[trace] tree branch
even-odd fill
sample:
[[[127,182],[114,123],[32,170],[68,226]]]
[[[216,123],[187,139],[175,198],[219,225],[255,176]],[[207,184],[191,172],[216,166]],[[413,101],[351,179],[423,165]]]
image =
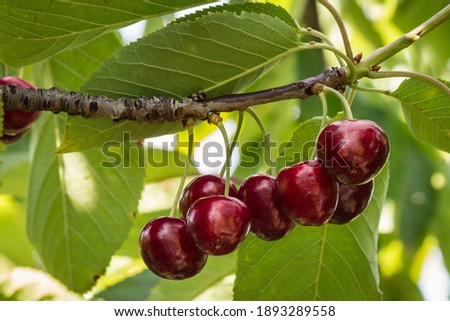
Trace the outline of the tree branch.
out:
[[[73,92],[60,91],[54,88],[47,89],[20,88],[13,86],[0,86],[4,107],[11,110],[34,111],[50,111],[56,114],[64,112],[70,115],[79,115],[86,118],[103,117],[109,117],[114,121],[127,120],[141,122],[157,123],[178,121],[182,121],[192,118],[202,120],[207,119],[210,113],[228,112],[245,109],[252,106],[290,99],[306,99],[315,94],[313,86],[319,83],[343,92],[347,84],[346,75],[343,68],[330,68],[321,74],[287,85],[252,93],[228,95],[212,98],[206,98],[201,93],[179,100],[162,96],[112,99],[104,96],[94,96]]]
[[[356,78],[358,79],[366,76],[373,66],[376,66],[411,45],[433,29],[448,21],[450,18],[450,5],[448,5],[419,26],[392,42],[385,46],[380,48],[375,51],[365,59],[355,66],[356,68]]]

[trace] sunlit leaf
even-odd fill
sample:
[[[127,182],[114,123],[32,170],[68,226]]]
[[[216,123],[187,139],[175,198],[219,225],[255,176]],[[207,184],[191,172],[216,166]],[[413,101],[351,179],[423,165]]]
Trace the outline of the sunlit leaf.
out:
[[[82,293],[90,289],[95,282],[105,271],[111,257],[127,237],[130,230],[143,186],[144,168],[138,168],[134,156],[127,167],[122,163],[113,168],[102,166],[105,156],[99,151],[95,151],[58,156],[53,154],[56,143],[55,131],[60,135],[58,118],[52,115],[44,115],[34,134],[32,144],[33,148],[27,208],[27,228],[28,234],[46,270],[52,275],[61,281],[71,290]]]
[[[122,46],[121,42],[117,34],[113,32],[102,36],[82,46],[58,54],[49,59],[48,62],[54,86],[59,89],[71,91],[69,90],[77,91],[82,87],[88,78],[101,64],[108,57]]]
[[[96,0],[63,1],[43,0],[37,1],[17,0],[0,2],[0,61],[12,66],[19,67],[40,61],[61,51],[71,49],[84,44],[110,31],[141,20],[178,11],[177,10],[213,1],[189,0],[176,0],[168,2],[163,0],[144,1],[132,0],[127,1],[115,0],[110,1]]]
[[[388,185],[389,169],[386,165],[383,171],[375,178],[375,190],[371,201],[361,217],[350,223],[343,225],[328,224],[318,227],[297,226],[289,235],[278,241],[266,242],[251,236],[239,249],[234,298],[238,300],[379,300],[381,297],[377,259],[378,224]],[[293,134],[292,143],[286,150],[285,154],[294,155],[297,161],[309,159],[311,150],[304,147],[316,139],[320,126],[317,118],[301,124]],[[278,166],[284,166],[282,161]]]
[[[259,13],[262,4],[258,4],[258,13],[245,11],[238,14],[226,11],[204,15],[194,20],[170,25],[144,37],[117,52],[112,58],[107,60],[103,65],[86,83],[84,90],[95,95],[106,95],[114,98],[124,96],[149,96],[160,95],[177,98],[181,98],[203,90],[210,97],[242,91],[270,69],[282,58],[299,45],[295,30],[283,20],[273,16]],[[114,140],[124,132],[131,132],[131,141],[180,131],[183,127],[178,123],[148,124],[137,124],[129,122],[114,123],[109,120],[94,120],[88,123],[84,119],[72,117],[66,127],[66,135],[58,152],[66,152],[84,150],[101,146],[105,141]]]
[[[44,272],[34,269],[26,267],[16,267],[6,272],[0,271],[0,301],[37,301],[41,300],[45,301],[54,300],[82,300],[82,297],[70,291],[60,283]]]
[[[433,146],[447,152],[450,152],[450,90],[446,90],[442,88],[425,81],[417,79],[409,79],[402,82],[398,89],[390,95],[396,98],[402,103],[403,111],[407,123],[414,137],[422,142]],[[449,83],[443,82],[447,87]]]
[[[211,287],[220,282],[227,276],[235,272],[236,268],[236,252],[228,255],[216,257],[209,257],[206,265],[201,272],[192,278],[180,281],[161,280],[153,289],[149,299],[158,301],[163,300],[173,301],[180,300],[192,300],[199,296]]]
[[[249,238],[243,245],[239,251],[237,275],[235,287],[235,299],[241,300],[378,300],[382,297],[379,288],[379,276],[377,262],[377,232],[379,219],[387,188],[388,174],[387,166],[377,177],[375,183],[376,189],[371,202],[362,216],[353,222],[340,226],[330,224],[320,227],[298,227],[282,240],[273,242],[266,242],[253,237]]]

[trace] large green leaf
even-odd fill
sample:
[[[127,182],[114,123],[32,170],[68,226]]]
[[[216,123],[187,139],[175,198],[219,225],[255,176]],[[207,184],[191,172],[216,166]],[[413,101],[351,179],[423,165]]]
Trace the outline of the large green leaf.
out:
[[[170,25],[153,33],[118,51],[112,58],[107,60],[85,85],[84,90],[90,94],[114,97],[129,96],[147,96],[160,95],[178,98],[184,97],[199,91],[205,91],[209,97],[242,91],[286,55],[296,49],[299,45],[294,28],[283,20],[273,16],[259,13],[262,4],[258,4],[258,13],[247,11],[238,13],[226,11],[207,14],[196,19]],[[71,117],[67,125],[65,138],[58,151],[65,152],[84,150],[101,146],[105,141],[118,139],[124,131],[130,132],[133,140],[180,131],[183,127],[178,123],[150,124],[137,124],[129,122],[114,123],[106,119],[95,120],[88,122],[81,118]],[[252,6],[248,5],[245,10],[250,10]]]
[[[442,88],[425,81],[417,79],[406,79],[392,95],[402,103],[403,111],[407,123],[415,138],[424,143],[429,144],[446,152],[450,152],[450,90]],[[448,87],[448,82],[442,82]]]
[[[378,224],[388,185],[389,169],[386,165],[382,172],[376,177],[374,195],[369,205],[360,218],[348,224],[342,225],[329,224],[319,227],[311,227],[299,226],[282,240],[271,242],[266,242],[252,236],[240,247],[234,294],[236,300],[376,300],[381,299],[377,261]],[[320,119],[312,119],[301,123],[293,134],[290,145],[285,148],[283,155],[277,162],[277,168],[310,158],[313,146],[320,129]]]
[[[48,60],[49,67],[53,81],[53,85],[58,89],[70,91],[77,91],[82,87],[88,78],[101,64],[108,57],[114,52],[122,47],[121,42],[117,33],[112,32],[102,36],[82,46],[69,50],[65,51],[54,56]]]
[[[32,1],[26,0],[0,0],[0,60],[8,65],[19,67],[37,62],[64,50],[71,49],[84,44],[107,32],[144,19],[174,12],[185,8],[213,1],[195,0],[176,0],[172,1],[158,0],[146,1],[130,0],[126,1],[118,0],[102,1],[104,0],[96,0],[59,1],[47,0]]]
[[[377,249],[378,223],[388,184],[388,166],[376,177],[374,195],[368,207],[359,219],[345,225],[335,225],[329,224],[319,227],[307,227],[299,226],[282,240],[273,242],[266,242],[251,236],[241,247],[239,251],[237,275],[235,286],[235,299],[240,300],[370,300],[378,300],[382,297],[379,288],[379,276],[377,262]]]
[[[200,273],[192,278],[180,281],[162,280],[153,288],[149,299],[158,301],[165,300],[173,301],[180,300],[192,300],[198,297],[212,287],[222,282],[224,278],[235,272],[236,268],[236,253],[235,253],[224,256],[214,257],[209,257],[206,265]]]
[[[103,291],[95,295],[95,299],[101,299],[109,301],[143,301],[147,300],[150,295],[151,291],[160,280],[157,276],[150,271],[149,270],[145,270],[122,281],[118,283],[108,287]],[[136,248],[138,246],[135,244]]]
[[[111,257],[127,237],[133,221],[133,214],[136,210],[143,186],[144,169],[136,166],[136,158],[131,158],[129,166],[120,165],[114,168],[107,168],[102,166],[105,157],[98,150],[59,156],[53,154],[60,131],[59,118],[53,115],[43,115],[32,137],[32,165],[30,175],[27,210],[27,229],[30,239],[47,271],[60,280],[72,290],[81,293],[90,289],[98,277],[104,273]]]

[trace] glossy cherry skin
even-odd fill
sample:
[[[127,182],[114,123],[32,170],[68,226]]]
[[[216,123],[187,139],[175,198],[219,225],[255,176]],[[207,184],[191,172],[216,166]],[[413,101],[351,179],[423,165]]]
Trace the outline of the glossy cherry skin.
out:
[[[27,112],[16,110],[10,110],[4,109],[3,122],[3,133],[8,136],[16,136],[24,133],[37,119],[40,114],[38,111],[34,112]],[[0,79],[0,85],[13,85],[17,87],[26,88],[36,88],[35,86],[21,79],[14,77],[4,77]]]
[[[224,255],[232,252],[241,244],[249,232],[251,223],[251,216],[250,211],[246,205],[237,198],[219,195],[200,198],[194,202],[190,208],[186,216],[188,232],[195,244],[204,252],[210,255]]]
[[[275,177],[264,174],[255,174],[245,179],[241,184],[238,195],[239,199],[243,201],[250,210],[251,216],[251,227],[250,231],[258,237],[267,241],[280,239],[289,233],[295,227],[295,222],[285,215],[281,209],[276,191]]]
[[[4,144],[10,144],[16,141],[22,137],[23,133],[20,134],[14,136],[12,136],[5,134],[4,133],[2,137],[0,137],[0,141]]]
[[[203,268],[207,260],[207,255],[199,250],[190,238],[187,232],[185,219],[169,217],[159,217],[149,222],[141,231],[139,241],[141,256],[144,262],[151,271],[162,278],[177,280],[189,278],[199,273]]]
[[[344,120],[331,123],[323,128],[318,136],[316,145],[317,151],[317,158],[332,178],[346,185],[357,185],[366,183],[373,178],[380,172],[387,160],[390,148],[388,139],[384,131],[374,122],[367,120]]]
[[[280,203],[284,212],[293,220],[301,225],[316,226],[326,223],[331,217],[336,209],[338,197],[338,183],[331,178],[317,160],[312,160],[299,163],[293,166],[282,169],[278,174],[276,178],[276,188]]]
[[[329,221],[329,223],[338,224],[344,224],[353,221],[357,217],[364,211],[368,204],[372,196],[374,187],[374,182],[375,181],[371,180],[365,184],[359,185],[339,185],[339,195],[338,204],[334,214]]]
[[[193,179],[184,189],[179,202],[179,208],[181,213],[185,217],[191,205],[197,200],[203,197],[217,195],[224,195],[225,191],[225,179],[222,177],[208,174],[199,176]],[[236,186],[230,183],[229,196],[233,197],[237,197],[238,193]]]

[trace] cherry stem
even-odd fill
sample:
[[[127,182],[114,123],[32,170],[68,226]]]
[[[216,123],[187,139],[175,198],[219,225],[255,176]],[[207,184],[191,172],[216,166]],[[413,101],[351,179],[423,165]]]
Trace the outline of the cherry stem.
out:
[[[350,107],[351,107],[357,92],[358,91],[354,88],[351,88],[347,97],[347,101]]]
[[[319,38],[320,39],[326,44],[332,47],[336,48],[330,38],[321,32],[310,27],[304,28],[300,27],[300,29],[299,33],[302,34],[308,35]],[[337,59],[341,67],[344,67],[346,64],[344,59],[339,55],[335,53]]]
[[[326,123],[327,123],[328,111],[328,106],[326,96],[324,91],[321,91],[318,96],[319,96],[322,106],[322,118],[320,126],[320,130],[325,127]],[[317,152],[316,148],[314,148],[312,154],[309,158],[310,159],[314,159],[316,156]]]
[[[190,166],[192,154],[194,146],[194,135],[193,126],[189,126],[187,127],[188,135],[188,152],[187,157],[185,161],[184,168],[177,192],[175,196],[173,204],[169,215],[170,217],[174,217],[177,209],[178,207],[179,200],[183,191],[187,175],[188,175],[188,171]]]
[[[340,101],[342,105],[344,113],[344,119],[352,120],[354,118],[353,117],[350,106],[348,102],[344,96],[338,91],[332,88],[327,86],[323,86],[323,92],[328,93],[330,93],[336,96]]]
[[[379,93],[389,95],[390,91],[389,90],[374,88],[372,88],[356,85],[353,84],[349,86],[352,90],[357,91],[369,92],[374,93]]]
[[[237,144],[240,133],[242,128],[244,113],[243,111],[239,111],[238,115],[238,119],[237,128],[233,138],[230,144],[230,146],[227,150],[227,154],[226,157],[229,158],[231,157],[234,149]],[[226,166],[224,165],[221,170],[220,175],[221,176],[223,176],[225,174]]]
[[[263,122],[262,121],[255,111],[250,107],[246,110],[249,113],[256,122],[260,129],[264,139],[264,147],[266,158],[269,164],[272,176],[276,176],[277,172],[276,171],[276,165],[272,158],[270,139],[270,134],[266,129]]]
[[[224,196],[228,196],[229,194],[230,180],[230,158],[228,154],[228,150],[230,146],[228,135],[222,121],[219,121],[216,125],[220,131],[223,137],[225,148],[225,150],[227,150],[225,162],[225,189]]]
[[[320,129],[321,129],[326,125],[326,121],[328,114],[328,106],[326,96],[324,92],[322,92],[318,95],[321,101],[323,114],[322,112],[322,120],[320,125]]]
[[[337,24],[341,34],[347,57],[351,59],[353,58],[353,56],[349,38],[346,29],[345,24],[339,12],[326,0],[317,0],[320,4],[324,6],[331,14],[335,20]]]
[[[374,71],[367,74],[368,78],[375,79],[398,77],[413,78],[425,81],[434,85],[440,88],[449,94],[450,94],[450,89],[444,84],[438,80],[430,76],[423,74],[415,72],[405,71],[380,71],[376,72]],[[389,93],[389,91],[385,91],[384,93]]]

